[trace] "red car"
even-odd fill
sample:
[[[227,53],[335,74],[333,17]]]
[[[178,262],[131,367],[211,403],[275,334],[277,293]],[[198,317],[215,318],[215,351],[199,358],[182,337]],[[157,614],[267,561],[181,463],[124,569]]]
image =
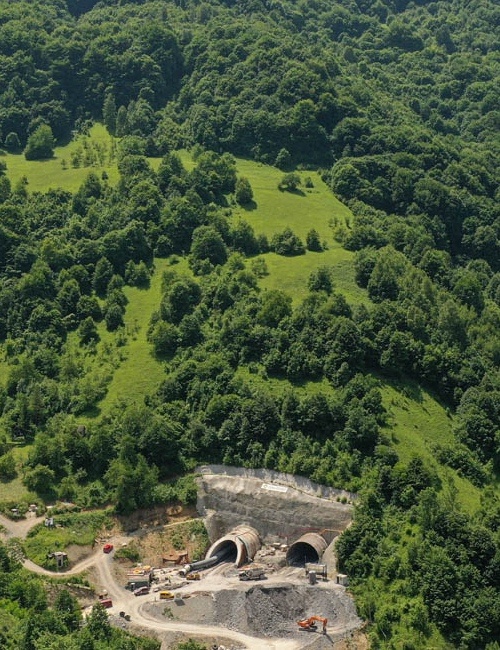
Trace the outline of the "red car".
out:
[[[113,544],[108,543],[104,545],[103,550],[104,553],[110,553],[113,549],[114,548]]]
[[[102,606],[106,608],[110,608],[113,606],[112,599],[108,598],[106,599],[102,599],[99,601]]]

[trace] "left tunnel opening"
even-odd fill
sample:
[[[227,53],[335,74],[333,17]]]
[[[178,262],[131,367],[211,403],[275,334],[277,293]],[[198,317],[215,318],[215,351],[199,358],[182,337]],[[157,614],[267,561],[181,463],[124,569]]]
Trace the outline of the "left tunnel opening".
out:
[[[206,559],[218,556],[218,561],[231,562],[237,566],[241,566],[249,561],[253,559],[261,544],[259,535],[257,531],[251,527],[246,525],[241,525],[234,529],[226,535],[218,540],[211,546],[206,555]]]
[[[207,558],[212,557],[217,557],[219,562],[231,562],[235,563],[237,559],[238,555],[238,550],[236,542],[232,540],[223,538],[212,547],[207,555]]]

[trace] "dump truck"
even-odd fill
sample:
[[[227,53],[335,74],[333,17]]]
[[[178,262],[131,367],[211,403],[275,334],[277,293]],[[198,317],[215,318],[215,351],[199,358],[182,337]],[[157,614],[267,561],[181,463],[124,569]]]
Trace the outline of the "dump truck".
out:
[[[260,580],[265,578],[265,572],[263,567],[259,566],[247,566],[249,567],[244,567],[239,571],[238,575],[239,579],[243,581],[250,580]]]

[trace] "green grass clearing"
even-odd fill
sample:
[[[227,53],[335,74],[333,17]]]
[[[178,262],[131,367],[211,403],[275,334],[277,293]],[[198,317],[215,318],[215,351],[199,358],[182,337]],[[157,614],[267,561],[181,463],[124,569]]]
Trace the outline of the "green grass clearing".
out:
[[[300,172],[303,187],[297,192],[284,192],[277,189],[284,172],[273,167],[242,159],[237,159],[238,174],[248,178],[254,193],[254,203],[250,209],[233,205],[234,219],[242,218],[252,226],[256,234],[265,234],[270,241],[273,235],[289,227],[305,242],[307,233],[314,228],[326,246],[322,252],[306,252],[305,256],[285,257],[270,253],[262,256],[266,262],[270,274],[260,281],[262,288],[273,289],[278,288],[292,295],[295,303],[299,302],[308,295],[307,280],[310,274],[319,267],[326,266],[332,268],[334,288],[344,294],[350,303],[357,304],[368,301],[366,292],[357,286],[354,278],[353,253],[344,249],[333,238],[332,223],[341,224],[350,223],[353,217],[351,211],[335,197],[317,172]],[[305,178],[311,178],[313,188],[305,188]]]
[[[17,475],[13,480],[6,482],[0,481],[0,504],[10,503],[14,504],[12,507],[16,506],[18,502],[29,503],[37,500],[37,496],[28,491],[22,482],[23,472],[22,468],[29,455],[31,449],[31,445],[20,445],[14,444],[11,449],[16,463]]]
[[[284,174],[277,168],[244,159],[237,158],[236,162],[238,175],[247,177],[252,187],[254,196],[254,204],[248,209],[238,205],[234,206],[234,214],[248,221],[254,228],[256,233],[262,233],[269,237],[289,226],[304,241],[308,231],[313,228],[318,231],[321,241],[326,241],[330,247],[335,245],[330,224],[334,220],[341,224],[352,220],[352,212],[336,198],[317,172],[298,172],[303,184],[297,192],[279,191],[278,185]],[[303,183],[308,176],[312,180],[313,188],[306,188]]]
[[[0,504],[13,504],[12,507],[17,507],[18,502],[22,502],[26,503],[31,502],[37,498],[31,493],[27,489],[22,482],[22,477],[19,473],[16,478],[8,482],[0,482]]]
[[[121,350],[123,354],[123,358],[114,373],[106,395],[99,405],[100,413],[107,413],[117,402],[141,404],[145,396],[154,392],[165,376],[164,363],[160,361],[154,356],[152,346],[147,340],[147,331],[152,314],[159,309],[161,298],[161,288],[163,272],[169,268],[181,273],[188,269],[186,260],[181,260],[173,267],[169,259],[155,259],[155,272],[153,272],[149,289],[140,289],[133,287],[124,287],[124,292],[129,300],[125,315],[125,329],[127,336],[127,343]],[[110,336],[101,323],[101,336]]]
[[[111,526],[112,520],[109,511],[95,511],[90,513],[75,513],[54,515],[55,527],[49,528],[41,524],[32,529],[23,543],[23,547],[27,557],[39,565],[49,569],[55,568],[55,560],[46,556],[55,551],[62,551],[71,545],[92,546],[99,531],[106,526]]]
[[[480,506],[480,496],[481,490],[473,485],[470,481],[462,477],[452,469],[441,466],[434,458],[433,449],[434,445],[453,445],[455,441],[452,431],[453,420],[444,407],[439,404],[428,392],[409,383],[398,386],[386,383],[382,385],[383,402],[389,414],[390,422],[390,427],[387,432],[401,460],[405,462],[416,456],[421,457],[425,463],[436,470],[444,486],[448,475],[451,476],[458,491],[458,501],[469,514],[476,512]]]
[[[353,253],[345,250],[339,246],[319,253],[307,251],[305,255],[293,257],[286,257],[270,253],[261,256],[265,261],[270,274],[259,280],[259,285],[264,289],[280,289],[291,295],[295,306],[301,302],[308,294],[307,281],[312,272],[322,266],[331,268],[334,290],[343,294],[348,302],[353,305],[369,302],[367,292],[356,284],[354,274]]]
[[[132,287],[125,287],[124,292],[129,300],[125,315],[125,328],[128,340],[124,350],[125,358],[115,371],[106,396],[101,403],[102,412],[106,411],[120,399],[128,404],[140,401],[158,385],[165,373],[163,366],[154,356],[152,352],[152,347],[147,340],[147,331],[152,313],[159,308],[161,293],[161,278],[163,271],[167,266],[167,260],[156,260],[156,268],[152,278],[150,288],[145,290]]]
[[[7,164],[7,175],[14,187],[19,180],[26,176],[28,182],[27,189],[29,193],[37,191],[45,192],[50,188],[54,189],[59,188],[72,192],[76,192],[91,171],[101,177],[103,172],[107,173],[110,185],[115,185],[119,178],[114,150],[116,142],[102,124],[98,123],[92,126],[88,136],[79,135],[67,145],[55,147],[53,159],[41,161],[27,161],[23,154],[6,154],[1,158]],[[78,167],[74,167],[72,162],[80,153],[81,161]]]
[[[292,390],[296,391],[301,396],[322,393],[329,395],[333,395],[336,391],[327,380],[317,381],[306,381],[302,383],[294,383],[285,378],[264,376],[259,372],[260,366],[256,372],[252,372],[247,366],[239,366],[236,372],[236,377],[243,380],[254,391],[264,390],[277,399],[281,398],[284,394]]]

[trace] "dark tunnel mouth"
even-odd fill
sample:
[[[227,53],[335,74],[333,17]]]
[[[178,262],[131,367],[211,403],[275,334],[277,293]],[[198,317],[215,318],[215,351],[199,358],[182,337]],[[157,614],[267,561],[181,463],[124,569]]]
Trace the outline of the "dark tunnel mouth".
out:
[[[236,562],[238,555],[238,550],[237,545],[233,540],[224,539],[219,541],[210,552],[210,557],[219,557],[220,561],[231,562]]]
[[[289,547],[287,555],[287,563],[292,566],[304,567],[306,563],[318,563],[320,559],[318,553],[311,544],[304,542],[298,542]]]

